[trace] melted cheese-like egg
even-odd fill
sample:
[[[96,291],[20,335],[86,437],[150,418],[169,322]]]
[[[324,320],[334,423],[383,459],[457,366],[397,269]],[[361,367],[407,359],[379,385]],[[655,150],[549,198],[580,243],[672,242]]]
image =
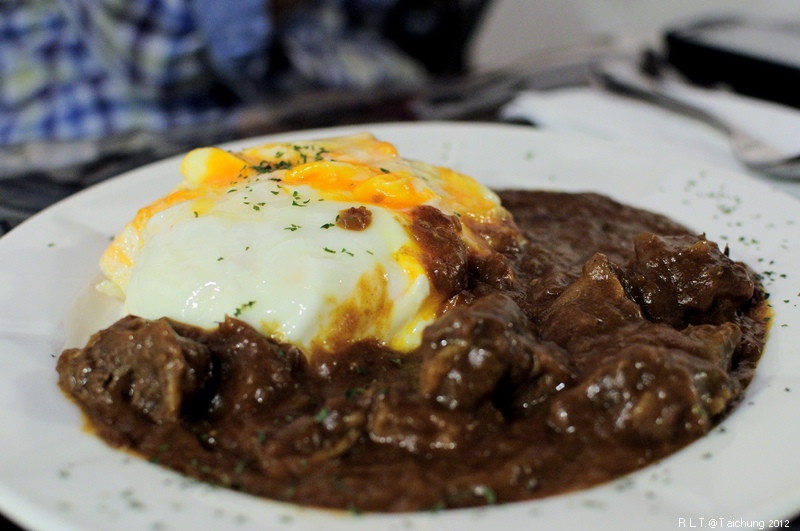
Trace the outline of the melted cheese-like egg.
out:
[[[455,171],[401,158],[393,146],[365,133],[346,137],[264,145],[233,153],[217,148],[202,148],[187,153],[180,166],[184,179],[172,192],[140,210],[104,253],[100,265],[107,278],[100,289],[124,298],[127,311],[146,318],[166,317],[205,328],[213,328],[228,315],[250,323],[271,339],[296,345],[307,355],[335,352],[360,339],[377,341],[404,353],[418,346],[423,328],[439,315],[446,299],[454,294],[438,292],[421,257],[422,251],[411,231],[414,208],[427,205],[462,220],[460,236],[468,248],[479,253],[488,244],[469,227],[483,224],[504,223],[508,216],[494,193],[470,178]],[[355,209],[367,215],[355,229],[342,223],[340,216]]]

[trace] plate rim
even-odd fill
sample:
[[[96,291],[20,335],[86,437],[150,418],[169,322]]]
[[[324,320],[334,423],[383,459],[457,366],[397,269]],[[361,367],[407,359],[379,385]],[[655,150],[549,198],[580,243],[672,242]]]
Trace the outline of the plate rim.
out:
[[[386,123],[362,124],[282,132],[229,142],[219,145],[227,149],[234,149],[242,145],[251,145],[255,142],[278,140],[284,138],[301,137],[305,138],[363,130],[378,131],[389,129],[419,130],[423,129],[445,131],[457,129],[468,130],[479,133],[486,130],[522,132],[541,138],[580,139],[580,141],[624,151],[628,148],[619,143],[594,139],[580,135],[541,131],[518,125],[472,122],[390,122]],[[21,223],[0,239],[0,248],[5,248],[4,242],[24,238],[27,232],[35,230],[36,226],[71,205],[75,205],[104,191],[111,190],[127,179],[135,179],[138,174],[155,166],[168,166],[176,163],[183,155],[177,155],[126,172],[81,191],[47,208]],[[726,169],[717,169],[724,174],[734,175],[739,179],[758,189],[785,195],[800,205],[796,198],[778,189],[769,187],[767,183],[749,175],[736,173]],[[30,515],[19,514],[8,504],[6,496],[0,495],[0,507],[9,519],[19,515],[21,523],[31,525],[48,525],[40,520],[30,522]],[[766,508],[777,512],[790,510],[796,512],[800,510],[800,490],[796,499],[783,502],[775,501],[776,505],[792,505],[781,508],[777,507]],[[0,475],[0,493],[8,489]],[[597,488],[581,491],[577,496],[595,492]],[[568,494],[544,499],[549,500],[555,498],[562,499],[573,495]],[[690,165],[698,163],[695,161],[683,161]],[[446,511],[454,514],[460,511]],[[604,489],[609,485],[598,487]],[[4,337],[0,333],[0,341]],[[495,510],[505,506],[490,509]]]

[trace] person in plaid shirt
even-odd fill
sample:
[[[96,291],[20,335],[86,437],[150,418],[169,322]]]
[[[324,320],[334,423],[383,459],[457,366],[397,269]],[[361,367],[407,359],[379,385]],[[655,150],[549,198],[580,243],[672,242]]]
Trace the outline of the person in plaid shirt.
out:
[[[417,83],[425,78],[424,68],[377,37],[375,32],[357,31],[340,15],[345,4],[357,4],[361,14],[373,13],[375,21],[396,2],[392,0],[323,1],[257,0],[0,0],[0,146],[14,146],[25,142],[98,138],[133,130],[163,131],[222,119],[231,106],[257,101],[271,90],[288,90],[301,85],[366,88],[389,83]],[[278,69],[274,59],[278,47],[288,68]]]

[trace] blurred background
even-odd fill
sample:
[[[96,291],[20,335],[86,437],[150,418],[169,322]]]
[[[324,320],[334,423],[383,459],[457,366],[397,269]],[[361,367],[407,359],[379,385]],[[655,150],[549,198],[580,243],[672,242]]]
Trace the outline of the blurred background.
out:
[[[665,29],[697,19],[724,16],[737,16],[800,23],[800,2],[792,0],[572,0],[491,0],[469,46],[468,61],[471,68],[480,70],[496,68],[551,50],[568,48],[602,39],[615,40],[619,46],[637,45],[643,42],[658,42]]]
[[[587,85],[590,67],[598,57],[660,50],[666,30],[710,18],[728,17],[782,24],[800,38],[800,1],[785,0],[230,0],[0,0],[0,235],[43,208],[83,188],[124,171],[198,146],[278,132],[358,123],[419,120],[499,120],[501,107],[522,91]]]

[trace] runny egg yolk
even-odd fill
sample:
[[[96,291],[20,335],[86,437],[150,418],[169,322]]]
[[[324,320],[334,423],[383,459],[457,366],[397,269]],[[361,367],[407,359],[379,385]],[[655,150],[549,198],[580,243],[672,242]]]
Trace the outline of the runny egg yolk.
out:
[[[286,184],[295,185],[306,184],[324,193],[332,199],[347,201],[353,201],[377,205],[394,210],[406,209],[423,204],[436,196],[429,188],[418,188],[416,184],[417,178],[405,171],[393,173],[386,169],[378,168],[361,164],[345,163],[334,161],[320,161],[302,165],[287,171],[283,179]]]
[[[167,195],[142,208],[102,255],[101,266],[107,278],[100,289],[123,297],[127,311],[148,318],[168,317],[209,329],[229,315],[250,323],[268,337],[296,345],[309,356],[324,352],[335,353],[354,341],[374,340],[404,353],[418,346],[423,328],[438,316],[446,299],[454,294],[440,291],[433,283],[422,256],[435,250],[421,248],[411,231],[417,206],[433,206],[445,215],[495,225],[508,219],[495,194],[467,176],[451,170],[401,158],[393,146],[366,133],[347,137],[264,145],[235,152],[203,147],[187,154],[180,165],[184,180]],[[459,225],[464,246],[478,253],[488,244],[470,230],[470,224]],[[367,221],[355,229],[338,222],[343,212],[361,212]]]

